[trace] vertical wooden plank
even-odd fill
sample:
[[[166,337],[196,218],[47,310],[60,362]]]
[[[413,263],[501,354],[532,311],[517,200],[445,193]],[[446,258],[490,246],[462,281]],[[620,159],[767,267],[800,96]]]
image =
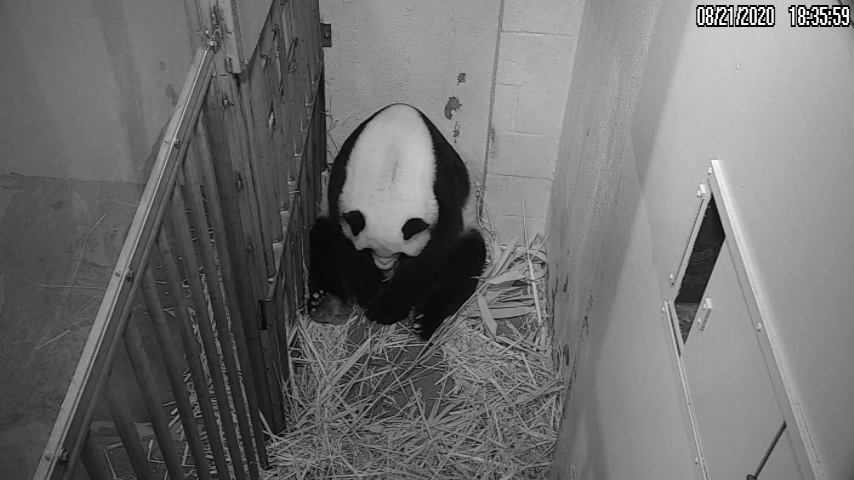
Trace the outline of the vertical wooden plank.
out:
[[[209,148],[209,138],[204,122],[200,121],[197,126],[197,134],[200,158],[201,175],[211,219],[211,227],[214,232],[214,238],[218,239],[215,250],[219,260],[219,265],[228,305],[230,305],[229,313],[233,327],[232,332],[234,336],[239,362],[243,369],[252,371],[252,375],[243,375],[243,379],[252,426],[255,433],[255,441],[260,463],[266,468],[267,464],[266,448],[260,420],[259,391],[267,386],[255,384],[254,367],[249,351],[249,344],[246,339],[244,326],[248,322],[243,315],[244,310],[235,280],[236,273],[233,269],[234,263],[231,259],[227,242],[222,241],[226,236],[220,195],[213,166],[212,153]],[[199,179],[188,169],[187,181],[191,183]],[[213,250],[206,254],[206,258],[213,258]],[[250,462],[250,469],[254,468]]]
[[[183,366],[180,360],[180,356],[175,349],[169,327],[156,288],[156,284],[150,268],[145,268],[140,288],[146,305],[149,319],[152,323],[159,348],[165,364],[167,376],[192,455],[196,469],[199,475],[209,472],[209,468],[188,395],[183,379]],[[205,385],[205,381],[194,380],[195,385]]]
[[[127,403],[123,398],[120,387],[113,381],[111,370],[104,389],[104,395],[116,428],[122,441],[124,449],[138,479],[143,480],[155,480],[153,472],[148,463],[134,423],[125,407]]]
[[[173,193],[173,211],[172,215],[175,234],[182,252],[185,269],[188,274],[188,283],[193,293],[199,328],[220,409],[220,417],[231,458],[241,458],[232,412],[223,409],[229,402],[222,369],[218,361],[220,357],[225,365],[238,425],[242,433],[244,449],[250,462],[255,462],[254,449],[251,440],[252,435],[246,415],[246,410],[234,348],[229,335],[230,331],[222,298],[220,282],[217,273],[216,261],[211,254],[212,250],[209,228],[204,212],[204,206],[198,181],[196,149],[192,149],[190,156],[184,164],[184,177],[187,183],[188,197],[191,203],[191,211],[194,216],[198,239],[202,247],[205,261],[204,273],[215,316],[222,357],[218,356],[211,320],[203,293],[203,287],[198,273],[199,269],[195,256],[193,241],[188,226],[175,221],[176,218],[187,217],[184,213],[187,209],[182,196]],[[199,148],[205,148],[200,145],[194,145]]]
[[[296,220],[293,211],[287,212],[288,227],[284,243],[283,262],[282,267],[283,271],[285,303],[288,307],[286,321],[286,325],[288,329],[295,328],[295,313],[299,303],[296,293],[295,284],[295,276],[296,270],[294,267],[295,249],[294,232]],[[292,197],[291,202],[292,211],[295,208],[298,200]],[[287,346],[287,337],[283,340]],[[295,193],[290,195],[294,197]]]
[[[136,311],[130,318],[123,333],[123,341],[142,396],[168,473],[171,478],[176,480],[185,478],[181,462],[175,447],[175,442],[169,429],[166,415],[160,403],[161,394],[146,354],[142,340],[136,324]]]
[[[81,454],[82,461],[88,475],[91,480],[112,480],[112,474],[107,463],[105,453],[95,440],[93,432],[90,430],[85,440]]]
[[[284,375],[282,376],[283,386],[287,389],[290,372],[288,332],[292,326],[293,304],[288,295],[290,283],[290,276],[288,275],[290,262],[290,212],[282,212],[282,221],[285,226],[284,231],[284,238],[282,244],[282,257],[280,263],[280,268],[277,285],[277,294],[276,298],[281,310],[277,320],[280,321],[278,330],[279,354],[280,354],[279,363],[283,365]]]
[[[268,21],[263,28],[257,51],[248,68],[248,94],[243,95],[246,109],[249,113],[251,138],[253,138],[255,178],[258,182],[256,189],[263,220],[269,231],[267,237],[270,244],[280,241],[282,228],[279,216],[278,203],[275,192],[273,161],[274,155],[271,144],[271,129],[268,123],[269,115],[272,105],[272,87],[269,81],[269,71],[273,64],[271,44],[273,35],[272,23]],[[274,276],[276,267],[273,254],[268,259],[268,279]]]
[[[278,349],[278,328],[276,316],[276,307],[273,297],[269,299],[261,302],[262,312],[265,318],[266,329],[262,333],[262,343],[264,350],[264,354],[267,366],[266,373],[268,382],[271,387],[269,394],[271,399],[273,416],[269,420],[274,431],[277,432],[284,430],[284,422],[280,380],[281,364],[279,363],[280,353]],[[275,283],[271,286],[275,287]],[[276,290],[273,288],[271,292]]]
[[[223,110],[218,107],[219,90],[216,82],[212,82],[205,117],[213,134],[209,137],[211,141],[212,179],[206,179],[206,188],[215,184],[220,202],[219,218],[213,220],[215,228],[217,222],[222,222],[217,244],[221,267],[230,262],[229,272],[234,272],[233,278],[242,279],[234,285],[235,302],[228,302],[241,310],[242,323],[237,324],[242,327],[241,337],[247,347],[247,358],[240,360],[242,367],[251,374],[254,390],[252,394],[259,410],[269,417],[273,416],[268,393],[269,389],[264,372],[264,364],[259,334],[259,323],[260,317],[257,300],[266,295],[267,279],[264,268],[259,268],[260,263],[255,261],[258,250],[254,247],[260,237],[243,231],[243,219],[255,218],[247,210],[246,182],[232,166],[232,158],[241,151],[232,152],[233,135],[225,121],[229,112],[236,108],[230,107]],[[259,291],[257,285],[263,282],[263,290]],[[223,259],[231,259],[227,263]]]
[[[326,96],[325,69],[321,68],[319,75],[317,99],[315,107],[315,121],[317,122],[318,134],[316,139],[318,151],[315,167],[315,178],[317,186],[314,199],[315,205],[315,212],[314,219],[316,219],[322,200],[323,189],[322,186],[322,172],[326,169],[327,163],[327,128],[325,112],[326,110]]]
[[[295,95],[294,75],[290,72],[294,39],[294,33],[291,18],[292,6],[290,0],[283,5],[280,15],[282,32],[280,43],[281,53],[280,57],[281,83],[280,112],[281,138],[282,144],[281,148],[282,158],[280,183],[284,192],[289,193],[288,183],[293,177],[292,163],[297,144],[294,139],[293,132],[294,116],[290,114],[293,96]],[[285,208],[291,208],[288,203]],[[285,197],[290,199],[290,194]]]
[[[252,73],[251,68],[248,72],[248,78],[240,79],[240,86],[237,93],[243,110],[245,125],[247,132],[247,145],[248,161],[244,169],[246,177],[246,188],[255,194],[250,199],[254,204],[260,235],[260,243],[255,248],[261,248],[264,262],[265,280],[275,275],[275,267],[273,259],[272,247],[275,231],[272,224],[275,217],[271,216],[270,209],[276,202],[271,198],[272,193],[268,187],[268,174],[264,168],[265,159],[261,157],[264,145],[259,142],[257,127],[253,119],[253,107],[251,98],[260,88],[254,90],[250,82]],[[261,299],[265,298],[263,294],[257,297]],[[261,62],[256,59],[257,64]]]
[[[228,469],[220,435],[220,423],[224,432],[233,462],[242,463],[241,454],[225,388],[218,354],[211,330],[211,326],[195,259],[195,254],[186,220],[185,207],[180,190],[176,188],[172,193],[171,212],[160,231],[157,243],[163,269],[175,306],[183,344],[194,383],[204,388],[196,388],[200,407],[217,469],[220,478],[229,478]],[[179,239],[181,251],[189,286],[194,298],[194,306],[200,333],[204,342],[206,357],[220,412],[219,424],[216,419],[201,360],[201,353],[187,315],[187,303],[181,287],[182,280],[172,246],[175,236]],[[238,479],[245,478],[244,469],[234,467]],[[199,238],[204,235],[205,229],[197,224]],[[235,400],[236,409],[242,406],[242,401]],[[185,165],[193,159],[187,158]]]
[[[220,47],[213,56],[214,74],[204,106],[204,110],[214,133],[211,137],[214,142],[215,162],[217,166],[217,175],[222,177],[221,193],[231,198],[226,203],[225,217],[229,224],[229,230],[235,238],[229,239],[234,245],[230,247],[235,254],[234,261],[244,262],[250,274],[242,278],[250,280],[254,299],[261,299],[266,293],[266,284],[264,252],[251,168],[246,112],[243,108],[237,79],[234,75],[242,69],[242,62],[234,63],[229,60],[238,46],[230,44],[238,39],[239,32],[235,28],[231,2],[224,0],[198,0],[203,15],[200,21],[206,30],[223,32]],[[257,321],[256,314],[245,318]]]

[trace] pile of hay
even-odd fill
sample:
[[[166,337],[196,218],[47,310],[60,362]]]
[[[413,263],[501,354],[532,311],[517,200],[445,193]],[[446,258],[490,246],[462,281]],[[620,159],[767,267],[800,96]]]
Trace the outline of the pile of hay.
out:
[[[444,324],[427,345],[410,332],[408,323],[381,327],[355,314],[343,325],[318,324],[303,316],[293,330],[291,375],[287,393],[290,401],[287,431],[273,438],[268,447],[271,469],[263,474],[264,479],[362,478],[427,479],[544,479],[556,440],[564,388],[553,365],[543,284],[547,270],[540,237],[521,247],[515,241],[503,249],[491,241],[491,262],[476,293],[457,315]]]

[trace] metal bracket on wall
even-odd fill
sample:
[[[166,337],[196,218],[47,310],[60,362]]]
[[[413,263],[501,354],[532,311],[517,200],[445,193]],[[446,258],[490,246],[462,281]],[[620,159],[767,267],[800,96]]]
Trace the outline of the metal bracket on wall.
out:
[[[321,47],[332,47],[332,27],[330,23],[321,23]]]

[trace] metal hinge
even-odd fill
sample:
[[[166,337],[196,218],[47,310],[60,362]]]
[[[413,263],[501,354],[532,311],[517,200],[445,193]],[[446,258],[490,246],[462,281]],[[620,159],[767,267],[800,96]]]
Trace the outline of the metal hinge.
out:
[[[331,23],[321,23],[321,47],[332,47],[332,28]]]

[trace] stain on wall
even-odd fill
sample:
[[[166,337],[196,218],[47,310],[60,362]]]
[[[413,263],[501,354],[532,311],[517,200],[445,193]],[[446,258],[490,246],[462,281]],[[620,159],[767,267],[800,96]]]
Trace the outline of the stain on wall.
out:
[[[444,114],[447,119],[452,119],[454,112],[460,110],[462,107],[462,105],[457,97],[451,96],[445,106],[444,110]]]

